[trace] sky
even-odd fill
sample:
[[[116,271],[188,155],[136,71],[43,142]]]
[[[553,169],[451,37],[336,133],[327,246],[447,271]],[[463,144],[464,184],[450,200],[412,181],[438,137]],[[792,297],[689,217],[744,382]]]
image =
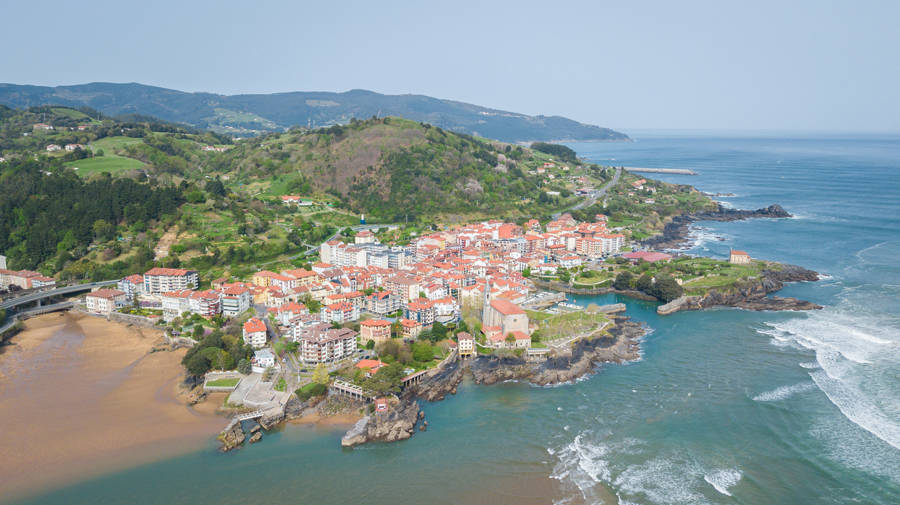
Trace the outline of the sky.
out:
[[[136,82],[182,90],[229,94],[366,89],[389,94],[421,94],[529,114],[558,115],[616,129],[665,129],[900,132],[900,28],[900,1],[639,1],[480,1],[427,2],[361,1],[156,1],[1,2],[0,82],[54,86],[92,82]]]

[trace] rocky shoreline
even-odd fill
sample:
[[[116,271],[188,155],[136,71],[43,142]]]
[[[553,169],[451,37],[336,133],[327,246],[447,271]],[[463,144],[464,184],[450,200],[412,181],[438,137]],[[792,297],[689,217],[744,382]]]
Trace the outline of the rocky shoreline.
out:
[[[422,432],[428,425],[416,399],[432,402],[442,400],[449,394],[456,394],[458,385],[468,373],[476,384],[489,385],[511,380],[524,380],[540,386],[570,383],[593,372],[599,363],[619,363],[640,358],[639,340],[646,332],[644,327],[623,316],[614,317],[615,325],[596,337],[583,339],[564,352],[539,363],[530,363],[517,356],[480,356],[467,360],[453,362],[423,382],[407,391],[398,399],[393,400],[387,412],[370,414],[362,419],[342,437],[342,446],[351,447],[371,442],[389,442],[407,439],[415,433],[417,424]]]
[[[657,314],[666,315],[681,311],[698,310],[719,306],[742,308],[748,310],[822,310],[822,306],[792,297],[769,297],[768,294],[781,290],[786,282],[796,282],[815,281],[819,279],[818,273],[795,265],[783,264],[780,270],[764,270],[760,279],[739,282],[734,288],[727,291],[713,290],[702,296],[682,296],[657,308]]]
[[[727,208],[717,203],[717,210],[691,214],[686,214],[674,217],[664,228],[660,234],[644,240],[641,244],[648,248],[661,249],[675,249],[684,245],[688,238],[691,224],[700,221],[735,221],[756,218],[787,218],[794,217],[778,204],[773,204],[768,207],[755,210],[740,210]]]

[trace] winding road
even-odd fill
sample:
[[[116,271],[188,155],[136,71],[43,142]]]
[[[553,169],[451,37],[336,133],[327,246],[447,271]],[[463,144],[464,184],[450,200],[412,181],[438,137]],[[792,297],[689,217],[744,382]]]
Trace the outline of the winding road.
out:
[[[564,213],[578,210],[595,204],[598,199],[606,194],[607,190],[617,184],[622,170],[621,167],[617,167],[614,176],[609,182],[582,201],[572,206],[557,213],[553,214],[553,220],[557,220]]]

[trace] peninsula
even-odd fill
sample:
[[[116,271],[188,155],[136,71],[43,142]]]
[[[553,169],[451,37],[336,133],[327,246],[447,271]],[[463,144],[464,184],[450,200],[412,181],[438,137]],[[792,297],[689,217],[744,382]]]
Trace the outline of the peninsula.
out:
[[[528,147],[451,132],[429,124],[396,117],[356,120],[322,129],[297,128],[243,140],[160,121],[103,118],[94,111],[45,106],[26,110],[2,109],[4,150],[0,183],[9,191],[0,209],[0,246],[16,269],[0,269],[5,306],[16,317],[52,310],[67,310],[161,332],[164,349],[182,349],[185,398],[195,408],[222,414],[222,450],[262,441],[266,431],[285,421],[353,424],[342,445],[401,440],[428,426],[418,401],[436,401],[452,393],[465,375],[481,385],[516,379],[542,385],[570,382],[593,372],[599,364],[635,360],[645,328],[622,313],[625,305],[579,307],[567,301],[565,293],[614,293],[661,302],[659,314],[721,306],[760,310],[807,310],[821,307],[801,300],[768,296],[788,282],[817,280],[816,272],[732,251],[729,258],[698,258],[677,253],[694,221],[790,217],[778,204],[751,212],[727,209],[693,187],[644,178],[620,167],[606,167],[586,162],[565,146],[538,142]],[[85,280],[93,280],[76,299],[35,308],[28,305],[69,295]]]

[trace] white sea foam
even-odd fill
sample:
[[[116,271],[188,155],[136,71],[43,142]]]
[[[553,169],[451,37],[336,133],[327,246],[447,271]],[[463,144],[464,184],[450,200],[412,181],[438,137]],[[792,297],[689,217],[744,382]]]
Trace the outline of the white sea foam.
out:
[[[804,382],[802,383],[779,387],[774,390],[762,393],[755,396],[752,399],[759,402],[770,402],[784,400],[794,395],[795,394],[815,389],[816,385],[812,382]]]
[[[869,303],[864,293],[854,290],[854,296],[843,298],[839,306],[812,313],[805,317],[767,324],[770,328],[759,332],[770,336],[789,337],[793,342],[815,353],[816,367],[805,366],[815,384],[848,420],[895,448],[900,450],[900,396],[897,392],[900,385],[895,372],[900,366],[900,332],[895,315],[871,309],[876,303]],[[781,395],[798,392],[779,389],[755,398],[761,401]]]
[[[728,490],[740,481],[742,474],[740,471],[733,469],[724,469],[708,474],[704,475],[704,480],[712,486],[720,493],[727,496],[732,496],[732,493]]]
[[[633,503],[650,503],[666,505],[695,504],[707,503],[704,493],[704,481],[724,495],[730,496],[730,489],[742,478],[739,469],[720,469],[708,468],[680,452],[651,453],[645,442],[635,439],[614,440],[612,434],[602,436],[588,430],[576,436],[573,441],[552,453],[559,459],[551,477],[573,487],[573,495],[557,503],[600,503],[603,494],[597,486],[604,484],[614,491],[620,504]]]

